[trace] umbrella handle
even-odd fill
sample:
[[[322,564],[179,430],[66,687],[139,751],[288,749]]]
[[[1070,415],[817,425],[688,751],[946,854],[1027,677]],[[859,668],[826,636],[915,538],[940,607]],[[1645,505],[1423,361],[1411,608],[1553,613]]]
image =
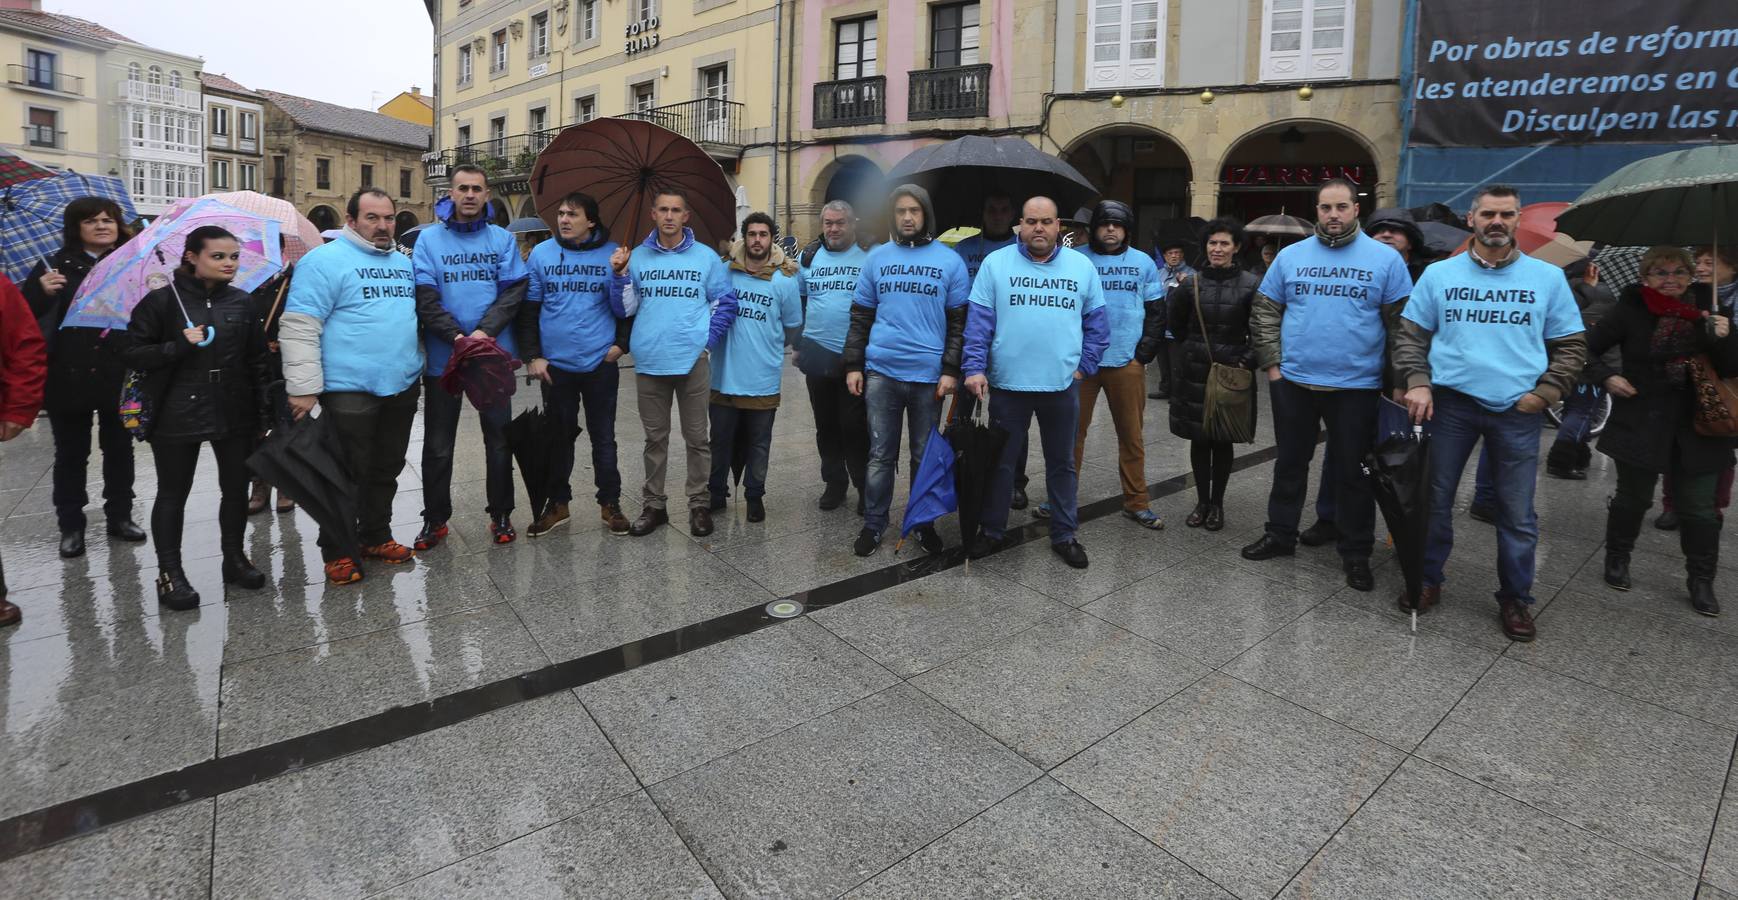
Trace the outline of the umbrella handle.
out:
[[[209,325],[205,327],[206,338],[194,345],[198,347],[207,347],[215,340],[216,330],[215,325]],[[185,321],[185,327],[189,329],[196,327],[189,319]]]

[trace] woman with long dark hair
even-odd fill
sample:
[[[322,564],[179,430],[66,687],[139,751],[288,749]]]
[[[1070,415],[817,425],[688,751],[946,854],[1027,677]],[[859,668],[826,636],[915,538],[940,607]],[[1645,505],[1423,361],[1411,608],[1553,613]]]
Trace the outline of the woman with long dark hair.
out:
[[[201,443],[209,442],[216,458],[221,496],[219,509],[223,582],[249,589],[262,588],[267,580],[247,558],[243,548],[250,483],[246,460],[267,423],[262,395],[267,383],[267,351],[251,297],[231,283],[239,263],[240,245],[230,231],[207,225],[188,233],[182,260],[169,283],[150,292],[134,310],[129,331],[132,344],[126,355],[128,365],[145,373],[144,392],[152,405],[145,438],[152,444],[159,486],[152,512],[152,529],[160,570],[156,585],[160,603],[174,610],[195,608],[201,600],[184,575],[180,547],[186,501],[196,472]]]
[[[126,344],[125,332],[93,328],[60,328],[80,286],[95,264],[130,237],[120,206],[106,198],[84,197],[70,202],[63,213],[63,247],[38,263],[21,288],[49,345],[47,386],[44,401],[55,446],[52,501],[57,513],[61,557],[74,559],[85,552],[86,473],[91,447],[91,421],[94,412],[103,460],[103,493],[108,535],[124,541],[143,541],[147,536],[132,519],[134,471],[133,443],[118,414],[119,398],[126,367],[122,357]]]
[[[1260,279],[1240,266],[1236,259],[1245,235],[1240,221],[1221,217],[1207,224],[1203,235],[1204,265],[1166,293],[1170,332],[1173,336],[1171,394],[1169,421],[1171,433],[1189,441],[1198,502],[1184,524],[1217,532],[1224,527],[1223,502],[1233,459],[1232,442],[1209,433],[1204,425],[1205,397],[1212,363],[1248,368],[1254,364],[1249,322]],[[1256,409],[1250,404],[1251,427]]]
[[[1688,598],[1694,611],[1711,617],[1721,613],[1712,585],[1717,573],[1722,519],[1714,502],[1720,473],[1734,464],[1734,439],[1704,436],[1695,430],[1696,388],[1690,369],[1697,355],[1706,354],[1720,378],[1738,375],[1738,340],[1729,318],[1719,313],[1709,285],[1694,283],[1694,262],[1682,248],[1661,246],[1650,249],[1641,259],[1642,281],[1625,289],[1615,306],[1587,331],[1590,369],[1608,348],[1618,347],[1622,358],[1621,374],[1598,371],[1614,402],[1597,448],[1616,463],[1617,486],[1608,508],[1604,578],[1611,587],[1628,591],[1630,555],[1661,473],[1672,476],[1681,547],[1686,565]]]

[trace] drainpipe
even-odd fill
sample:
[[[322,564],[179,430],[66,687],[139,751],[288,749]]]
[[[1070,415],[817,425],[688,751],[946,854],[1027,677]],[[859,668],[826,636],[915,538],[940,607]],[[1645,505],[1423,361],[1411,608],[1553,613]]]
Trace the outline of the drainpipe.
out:
[[[793,7],[793,15],[789,17],[788,28],[788,45],[792,48],[786,59],[787,71],[785,81],[786,99],[784,113],[785,118],[784,149],[785,176],[784,181],[787,202],[781,207],[785,213],[785,227],[788,234],[793,222],[790,215],[790,198],[794,196],[792,174],[792,117],[794,113],[795,59],[796,50],[795,31],[795,4],[800,0],[790,0]],[[781,7],[785,0],[779,0]]]
[[[771,126],[773,130],[773,152],[770,165],[768,202],[771,206],[770,213],[776,218],[781,207],[778,201],[778,154],[779,148],[777,140],[780,111],[780,93],[783,83],[783,71],[780,65],[783,43],[783,24],[785,0],[775,0],[775,33],[774,84]],[[785,230],[788,234],[789,224],[787,215]]]

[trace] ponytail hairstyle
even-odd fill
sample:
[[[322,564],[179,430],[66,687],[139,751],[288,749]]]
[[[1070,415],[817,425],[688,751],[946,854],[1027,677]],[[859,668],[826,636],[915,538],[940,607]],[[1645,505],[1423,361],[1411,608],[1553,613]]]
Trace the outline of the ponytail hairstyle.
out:
[[[195,273],[195,268],[188,255],[198,256],[210,242],[221,240],[237,240],[233,234],[220,226],[208,225],[196,228],[187,235],[181,261],[175,272],[191,278]]]

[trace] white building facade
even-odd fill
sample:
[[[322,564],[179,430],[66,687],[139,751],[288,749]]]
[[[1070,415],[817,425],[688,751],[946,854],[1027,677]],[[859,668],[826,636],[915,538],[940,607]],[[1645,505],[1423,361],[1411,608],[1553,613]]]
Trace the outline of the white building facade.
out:
[[[201,60],[133,44],[121,44],[107,55],[105,70],[111,109],[104,128],[113,130],[114,140],[105,144],[116,149],[112,170],[123,179],[141,216],[154,216],[163,213],[178,199],[205,194],[205,110],[200,81]]]

